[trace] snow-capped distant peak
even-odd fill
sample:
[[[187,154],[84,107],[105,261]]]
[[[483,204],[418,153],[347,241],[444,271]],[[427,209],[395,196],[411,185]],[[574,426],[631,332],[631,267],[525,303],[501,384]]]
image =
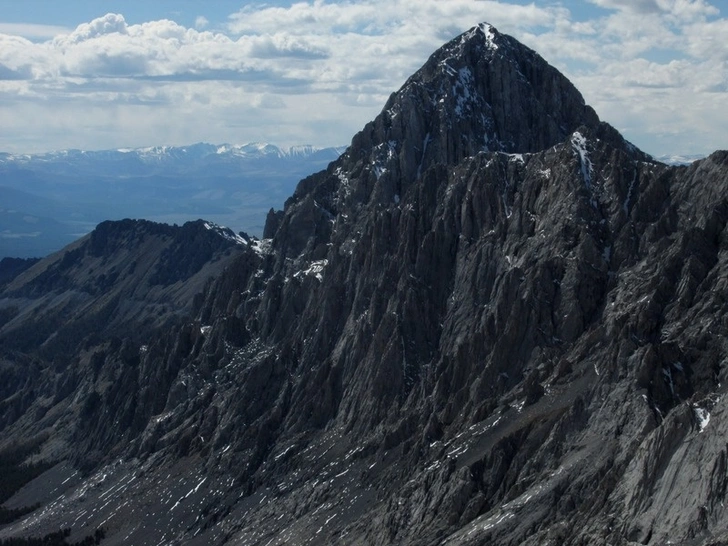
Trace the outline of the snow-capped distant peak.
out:
[[[656,158],[657,160],[669,165],[688,165],[698,160],[705,158],[706,156],[702,154],[693,154],[689,155],[663,155]]]
[[[303,156],[312,154],[322,149],[311,145],[299,145],[297,146],[292,146],[286,149],[287,155],[303,155]]]
[[[154,146],[152,147],[146,147],[137,149],[136,151],[141,154],[160,155],[168,152],[172,148],[169,146]]]
[[[259,157],[284,157],[285,155],[282,149],[275,145],[267,143],[257,142],[252,143],[238,144],[229,144],[227,143],[215,146],[214,154],[219,155],[226,155],[238,157],[252,158]]]
[[[245,238],[235,233],[229,228],[215,224],[215,223],[206,221],[203,226],[208,230],[212,231],[216,233],[225,239],[229,240],[237,244],[246,245],[246,246],[250,243]]]
[[[262,142],[250,142],[242,144],[217,144],[199,143],[183,146],[172,146],[166,145],[142,147],[122,147],[114,149],[88,151],[72,149],[33,154],[7,153],[0,153],[1,159],[5,162],[53,161],[65,158],[85,156],[90,160],[98,158],[108,158],[115,154],[128,157],[134,156],[145,162],[153,162],[164,161],[168,158],[179,159],[184,158],[189,160],[200,159],[210,156],[232,156],[244,158],[297,158],[302,159],[325,150],[332,150],[339,156],[346,147],[337,147],[327,148],[314,146],[309,144],[280,147],[270,143]]]

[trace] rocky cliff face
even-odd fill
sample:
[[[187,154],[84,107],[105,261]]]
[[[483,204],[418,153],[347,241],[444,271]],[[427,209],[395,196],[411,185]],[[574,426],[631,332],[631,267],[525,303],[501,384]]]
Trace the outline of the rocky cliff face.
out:
[[[637,150],[597,116],[568,81],[531,50],[484,24],[446,44],[390,99],[381,114],[354,138],[348,151],[325,170],[302,181],[282,212],[269,214],[266,240],[242,246],[225,259],[170,244],[160,256],[164,293],[177,302],[174,321],[151,320],[151,312],[127,312],[128,286],[146,286],[138,306],[154,303],[153,279],[129,271],[97,289],[96,299],[120,293],[108,321],[121,320],[128,330],[93,328],[94,339],[70,340],[62,363],[51,353],[4,338],[4,406],[15,412],[2,423],[5,448],[14,439],[32,436],[41,448],[36,458],[59,463],[8,500],[9,509],[40,502],[44,507],[0,530],[0,537],[103,526],[109,544],[667,544],[722,544],[728,541],[724,503],[727,475],[724,412],[728,195],[728,152],[718,152],[687,167],[667,167]],[[88,264],[72,249],[33,266],[4,289],[5,298],[25,298],[41,309],[75,296]],[[130,227],[108,224],[86,241],[83,257],[98,251],[108,265],[119,259],[109,231],[132,237]],[[3,332],[35,319],[16,313]],[[215,270],[208,285],[195,281],[206,266]],[[57,319],[69,327],[82,319],[73,313]],[[134,325],[155,324],[145,338]],[[26,370],[48,379],[39,384]]]

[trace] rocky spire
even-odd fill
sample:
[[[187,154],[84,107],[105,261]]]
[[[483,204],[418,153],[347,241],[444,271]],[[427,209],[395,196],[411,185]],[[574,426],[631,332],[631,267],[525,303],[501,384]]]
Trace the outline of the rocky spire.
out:
[[[559,143],[580,126],[597,126],[599,119],[570,81],[535,52],[484,22],[440,47],[428,60],[388,101],[381,114],[352,140],[353,151],[376,151],[392,149],[400,164],[401,174],[410,181],[431,164],[441,163],[450,165],[481,151],[501,151],[509,153],[522,153],[539,151]],[[390,168],[382,156],[373,158],[384,168]]]
[[[353,138],[349,149],[323,173],[304,179],[287,205],[287,218],[270,214],[266,233],[272,236],[274,224],[283,228],[282,235],[275,238],[284,245],[279,248],[287,254],[298,254],[308,243],[314,247],[328,243],[330,220],[339,212],[350,213],[369,201],[387,204],[400,198],[429,168],[438,165],[452,166],[482,151],[525,153],[543,150],[567,139],[570,134],[582,126],[596,128],[600,123],[597,115],[570,81],[535,52],[511,37],[500,33],[492,26],[482,23],[450,41],[436,51],[420,69],[406,81],[400,90],[392,94],[380,114]]]

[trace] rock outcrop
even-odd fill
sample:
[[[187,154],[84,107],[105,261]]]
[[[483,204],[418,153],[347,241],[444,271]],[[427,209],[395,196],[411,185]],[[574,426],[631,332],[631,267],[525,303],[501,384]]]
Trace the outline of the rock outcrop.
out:
[[[4,415],[4,445],[23,437],[37,438],[40,459],[59,463],[8,500],[9,509],[41,503],[43,508],[0,530],[0,537],[104,527],[107,544],[631,544],[721,544],[727,541],[725,412],[728,183],[728,152],[718,152],[687,167],[667,167],[638,150],[600,120],[569,81],[528,48],[482,24],[445,45],[390,98],[382,112],[326,170],[302,180],[282,212],[269,214],[265,241],[251,241],[223,260],[217,247],[209,256],[169,242],[157,260],[156,277],[176,306],[175,320],[157,321],[143,340],[134,328],[150,315],[125,312],[128,292],[118,297],[108,320],[122,320],[127,330],[92,328],[93,336],[67,343],[63,366],[47,352],[3,338]],[[24,298],[42,308],[71,297],[90,264],[78,260],[78,247],[109,265],[136,240],[129,226],[108,224],[84,242],[30,268],[6,287],[2,297]],[[141,305],[155,304],[152,278],[129,272],[97,287],[96,300],[116,295],[121,286],[146,286]],[[32,303],[26,319],[19,315],[3,328],[30,324]],[[216,270],[209,284],[196,281],[207,266]],[[82,322],[73,314],[57,320],[66,328]]]

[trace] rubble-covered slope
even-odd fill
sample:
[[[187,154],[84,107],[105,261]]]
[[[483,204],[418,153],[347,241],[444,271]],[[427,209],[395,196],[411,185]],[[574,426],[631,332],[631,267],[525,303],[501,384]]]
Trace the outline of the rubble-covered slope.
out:
[[[79,440],[52,469],[7,501],[10,508],[40,502],[43,508],[0,530],[0,537],[103,527],[109,544],[667,544],[723,544],[728,538],[723,507],[727,475],[724,412],[728,194],[728,152],[718,152],[687,167],[668,167],[642,154],[592,112],[576,89],[532,50],[482,24],[445,45],[391,97],[381,114],[352,140],[351,148],[325,170],[302,181],[282,212],[269,213],[266,240],[232,258],[176,324],[157,330],[143,345],[131,334],[96,358],[97,369],[83,384],[98,395],[76,406],[76,420],[55,422]],[[30,396],[11,432],[16,438],[46,418],[43,399]],[[41,454],[52,460],[54,432],[45,432]],[[81,391],[57,387],[55,397],[83,400]],[[121,413],[141,400],[150,411]],[[119,390],[120,377],[135,377]],[[135,358],[119,362],[124,349]]]

